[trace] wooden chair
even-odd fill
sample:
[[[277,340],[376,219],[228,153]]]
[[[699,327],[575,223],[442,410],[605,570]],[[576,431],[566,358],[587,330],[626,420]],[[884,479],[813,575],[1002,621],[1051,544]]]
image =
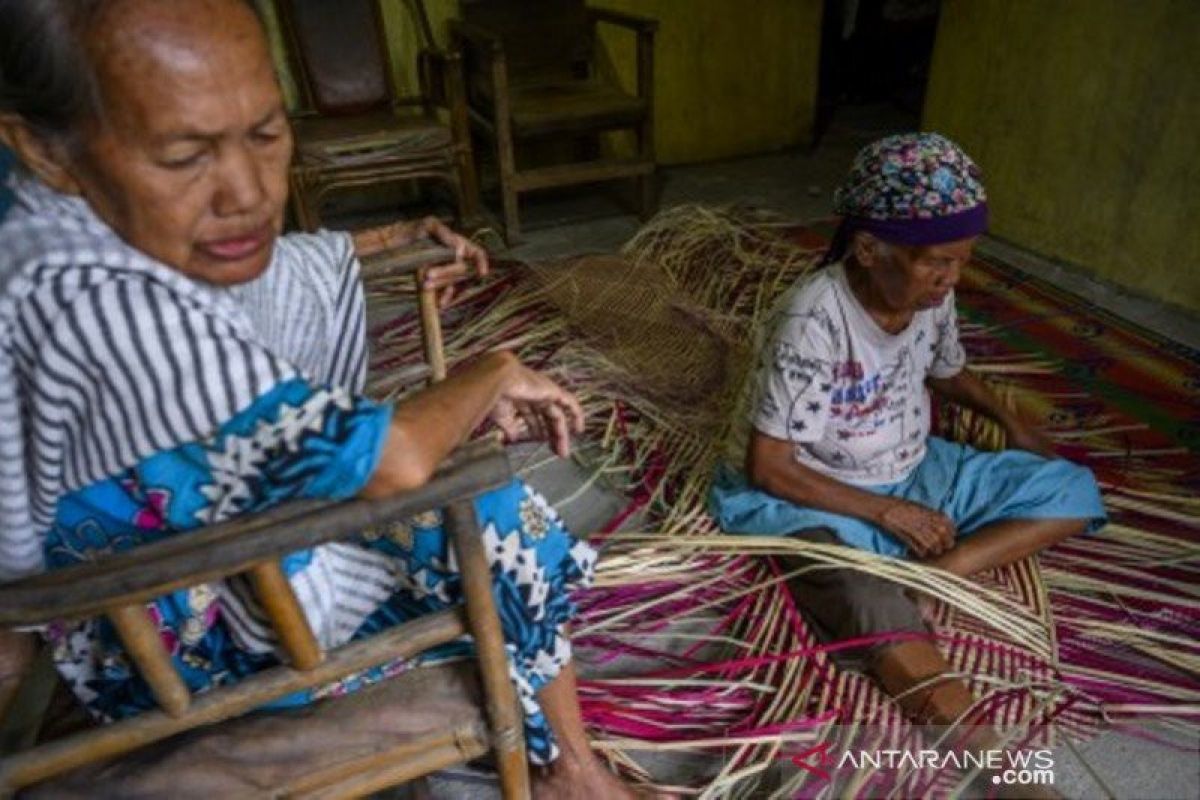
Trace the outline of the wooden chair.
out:
[[[0,586],[0,645],[7,629],[103,615],[109,618],[160,707],[130,718],[35,744],[37,722],[0,736],[0,797],[18,790],[31,797],[213,796],[326,798],[360,796],[494,751],[504,797],[527,798],[529,785],[519,707],[509,678],[503,640],[472,498],[511,480],[507,457],[495,442],[479,441],[457,451],[426,486],[385,499],[340,502],[302,501],[152,543],[109,557]],[[435,509],[440,509],[461,570],[464,604],[325,652],[320,649],[279,563],[282,556]],[[286,663],[193,697],[173,667],[145,604],[173,590],[243,574],[249,576],[286,653]],[[411,657],[469,633],[476,640],[476,671],[463,663],[413,669],[356,693],[324,699],[297,711],[255,712],[266,703],[300,690],[324,686],[361,670]],[[447,249],[427,245],[381,254],[364,262],[365,275],[408,273],[447,259]],[[45,693],[43,683],[0,696],[10,706]],[[439,340],[436,334],[426,338],[427,350]],[[0,704],[0,721],[9,717],[9,709]]]
[[[470,117],[473,128],[495,144],[506,234],[510,242],[519,238],[518,196],[526,191],[626,178],[637,179],[639,213],[644,217],[654,209],[653,74],[653,41],[658,22],[613,11],[586,8],[582,0],[461,0],[462,19],[451,24],[455,45],[462,49],[467,78]],[[629,128],[636,133],[636,154],[630,158],[601,158],[543,167],[521,168],[515,151],[519,144],[565,135],[576,137]],[[604,78],[596,63],[596,24],[607,23],[635,32],[637,39],[637,92],[632,96]]]
[[[293,72],[297,76],[304,106],[292,117],[297,149],[290,175],[293,210],[298,227],[310,231],[319,227],[321,203],[330,193],[393,182],[432,178],[450,187],[455,197],[461,226],[473,226],[479,214],[478,185],[473,161],[459,53],[437,50],[422,0],[402,0],[422,44],[414,60],[419,81],[418,94],[402,97],[394,83],[379,3],[389,0],[275,0]],[[439,122],[437,108],[447,111],[448,123]]]

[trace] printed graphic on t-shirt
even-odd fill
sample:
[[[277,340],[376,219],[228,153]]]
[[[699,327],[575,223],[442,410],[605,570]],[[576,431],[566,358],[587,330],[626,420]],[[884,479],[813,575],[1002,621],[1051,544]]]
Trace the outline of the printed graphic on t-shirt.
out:
[[[905,330],[893,336],[882,331],[850,296],[840,269],[833,268],[797,292],[778,319],[773,338],[763,352],[753,426],[768,435],[795,443],[797,460],[844,480],[868,483],[898,480],[920,461],[928,431],[929,404],[924,383],[928,375],[950,375],[960,369],[965,358],[958,342],[952,297],[941,308],[919,313]]]

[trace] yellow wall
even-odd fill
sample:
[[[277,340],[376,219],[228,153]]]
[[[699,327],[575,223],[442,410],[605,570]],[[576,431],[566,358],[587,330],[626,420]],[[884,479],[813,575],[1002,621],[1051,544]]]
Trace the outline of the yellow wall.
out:
[[[816,102],[821,0],[594,0],[589,4],[660,20],[655,49],[656,147],[659,162],[667,164],[700,161],[773,150],[808,141]],[[631,33],[604,24],[600,41],[613,71],[629,91],[635,90],[635,39]],[[413,40],[401,2],[384,2],[385,18],[396,50],[411,46]],[[426,0],[433,28],[442,45],[446,39],[446,22],[457,15],[457,0]],[[397,71],[401,85],[410,85],[412,77]]]
[[[944,0],[922,126],[957,139],[982,166],[992,205],[992,232],[1023,246],[1094,271],[1098,276],[1153,296],[1200,310],[1200,66],[1200,2],[1185,0]]]
[[[592,0],[591,5],[658,19],[655,51],[656,149],[660,163],[695,162],[778,149],[809,140],[815,110],[822,2],[816,0]],[[604,25],[602,41],[627,89],[633,89],[634,50],[631,37]]]

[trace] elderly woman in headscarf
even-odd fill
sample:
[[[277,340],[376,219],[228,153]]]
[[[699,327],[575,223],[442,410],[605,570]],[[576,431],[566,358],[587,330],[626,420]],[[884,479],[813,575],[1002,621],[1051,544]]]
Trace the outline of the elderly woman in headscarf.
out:
[[[1105,522],[1105,512],[1091,471],[1055,457],[1049,442],[966,369],[966,356],[959,342],[954,289],[987,222],[986,196],[978,168],[958,146],[936,133],[888,136],[860,151],[834,201],[842,220],[822,269],[800,283],[782,303],[761,359],[744,475],[725,469],[714,485],[711,505],[723,528],[733,532],[797,536],[813,542],[843,545],[895,557],[914,558],[964,577],[1010,563]],[[822,568],[806,573],[791,586],[815,629],[826,641],[860,640],[860,647],[837,650],[836,659],[870,671],[921,720],[950,725],[971,706],[971,696],[962,680],[930,680],[950,669],[932,642],[912,600],[899,585],[856,570]],[[1005,429],[1009,449],[986,453],[930,435],[929,391],[991,417]]]
[[[376,497],[419,486],[451,451],[490,416],[512,438],[539,433],[563,456],[583,419],[574,396],[504,351],[486,355],[439,384],[393,407],[365,398],[366,339],[358,256],[426,234],[458,250],[460,261],[431,273],[437,287],[488,263],[483,251],[434,220],[393,225],[360,234],[281,235],[292,139],[263,30],[250,5],[240,0],[1,0],[0,5],[0,138],[21,161],[9,184],[16,197],[0,235],[0,580],[61,567],[300,498]],[[528,752],[535,763],[551,765],[534,785],[542,797],[623,796],[630,792],[592,754],[582,725],[566,628],[573,611],[567,593],[590,579],[596,553],[570,537],[545,499],[518,481],[477,502],[517,690],[525,705]],[[460,589],[437,515],[426,515],[394,535],[322,547],[285,558],[284,569],[322,646],[333,647],[371,630],[447,605]],[[175,592],[150,606],[177,668],[192,692],[231,682],[275,662],[276,642],[254,597],[237,581]],[[130,666],[106,622],[50,630],[58,670],[95,717],[104,720],[132,715],[153,704],[146,685]]]

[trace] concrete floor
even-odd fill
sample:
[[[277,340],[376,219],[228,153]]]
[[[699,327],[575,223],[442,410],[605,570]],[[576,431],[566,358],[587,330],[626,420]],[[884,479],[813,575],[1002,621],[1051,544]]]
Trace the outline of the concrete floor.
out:
[[[711,164],[664,169],[661,178],[661,207],[685,203],[742,204],[769,209],[798,220],[829,215],[831,193],[858,148],[881,135],[905,127],[884,109],[870,108],[841,111],[816,151],[792,151]],[[1133,737],[1111,732],[1076,750],[1062,746],[1055,751],[1055,789],[1068,798],[1200,798],[1200,741],[1178,752]],[[639,228],[639,220],[626,210],[621,193],[608,186],[530,196],[522,201],[523,240],[507,254],[525,260],[552,259],[584,253],[614,251]],[[1042,276],[1118,314],[1192,347],[1200,348],[1200,318],[1179,309],[1142,298],[999,240],[985,241],[983,252],[994,252],[1036,275]],[[560,502],[574,494],[587,477],[577,465],[548,459],[545,450],[525,449],[514,453],[514,462],[549,499]],[[573,532],[586,535],[620,508],[619,499],[594,487],[560,509]],[[498,798],[493,778],[484,772],[461,768],[434,776],[430,783],[435,798]],[[676,777],[685,777],[698,766],[694,761],[656,765]]]

